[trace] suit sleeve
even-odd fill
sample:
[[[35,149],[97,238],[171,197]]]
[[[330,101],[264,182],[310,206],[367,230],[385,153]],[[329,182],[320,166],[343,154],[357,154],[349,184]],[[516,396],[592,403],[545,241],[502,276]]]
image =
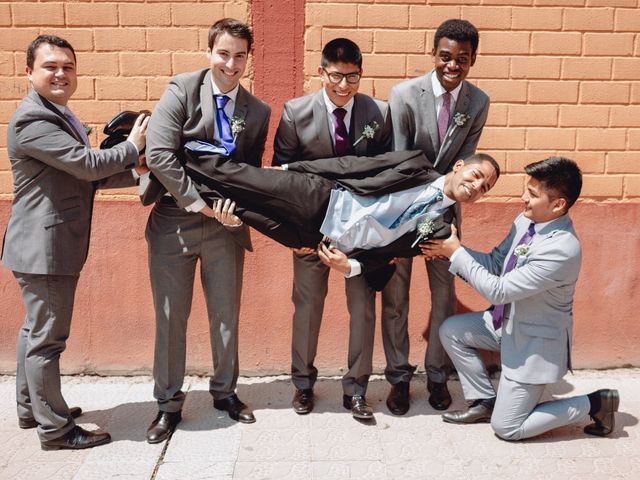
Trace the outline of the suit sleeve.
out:
[[[272,166],[279,166],[296,161],[300,151],[300,142],[296,131],[295,120],[289,105],[285,103],[280,121],[276,133],[274,140],[274,153],[272,161]]]
[[[414,149],[415,127],[412,113],[410,112],[409,105],[405,102],[397,88],[392,88],[390,92],[389,105],[391,116],[393,139],[393,148],[395,151],[410,150]]]
[[[251,165],[258,167],[260,167],[262,163],[262,159],[265,148],[269,125],[270,115],[270,108],[260,103],[260,108],[261,122],[256,140],[242,161]]]

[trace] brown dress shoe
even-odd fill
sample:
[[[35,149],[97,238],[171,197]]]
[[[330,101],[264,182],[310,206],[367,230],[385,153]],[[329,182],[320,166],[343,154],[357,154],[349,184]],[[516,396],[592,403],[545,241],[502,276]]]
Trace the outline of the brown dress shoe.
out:
[[[18,427],[22,429],[26,429],[37,428],[38,424],[35,418],[20,418],[18,421]],[[70,407],[69,412],[70,416],[75,419],[82,415],[82,409],[79,407]]]
[[[437,410],[445,410],[449,408],[452,402],[451,396],[448,390],[446,382],[442,383],[429,381],[428,379],[427,384],[427,389],[430,393],[428,400],[430,405]]]
[[[407,413],[410,407],[410,383],[402,381],[393,385],[386,400],[386,404],[390,412],[395,415],[403,415]]]
[[[69,449],[85,449],[109,443],[111,440],[111,436],[107,433],[98,433],[85,430],[78,426],[76,426],[61,437],[46,441],[41,442],[41,449],[46,451],[50,450]]]
[[[344,408],[351,411],[353,417],[357,419],[366,420],[370,420],[374,418],[373,409],[367,404],[364,396],[358,395],[351,396],[343,395],[343,404]]]
[[[617,390],[603,389],[590,394],[599,397],[600,407],[594,413],[590,414],[595,423],[584,426],[584,432],[591,435],[602,436],[606,436],[613,432],[615,425],[615,412],[618,411],[619,403],[619,394]]]
[[[460,410],[444,413],[442,416],[443,421],[448,423],[461,424],[490,423],[493,409],[493,403],[496,399],[479,399],[474,401],[466,411]]]
[[[151,444],[159,443],[170,437],[181,420],[181,411],[173,412],[169,412],[159,411],[156,417],[149,427],[146,434],[147,442]]]
[[[241,423],[254,423],[256,420],[254,415],[250,408],[239,399],[235,393],[229,397],[219,400],[214,400],[214,406],[216,409],[228,412],[230,418]]]
[[[292,402],[292,406],[294,410],[297,414],[306,414],[310,413],[313,409],[314,405],[314,395],[312,389],[297,389],[294,395]]]

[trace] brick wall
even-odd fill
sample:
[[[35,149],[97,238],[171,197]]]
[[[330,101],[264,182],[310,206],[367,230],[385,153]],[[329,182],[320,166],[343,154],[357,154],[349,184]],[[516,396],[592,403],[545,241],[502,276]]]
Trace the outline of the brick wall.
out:
[[[583,200],[612,201],[640,201],[640,10],[638,0],[391,0],[331,1],[307,0],[306,5],[305,86],[310,92],[320,85],[316,73],[322,45],[332,38],[346,36],[359,43],[364,55],[362,90],[386,100],[390,88],[404,78],[419,76],[432,69],[431,51],[435,29],[446,18],[464,18],[475,24],[481,33],[478,59],[469,76],[470,80],[489,94],[492,102],[489,118],[478,148],[495,156],[507,173],[491,192],[494,200],[521,195],[524,178],[520,173],[526,164],[553,154],[561,154],[577,160],[585,174]]]

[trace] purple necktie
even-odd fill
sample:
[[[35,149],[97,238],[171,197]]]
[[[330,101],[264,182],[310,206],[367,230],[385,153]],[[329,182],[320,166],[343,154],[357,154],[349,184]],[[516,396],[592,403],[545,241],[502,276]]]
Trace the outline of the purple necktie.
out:
[[[69,122],[82,140],[85,146],[89,147],[90,143],[87,134],[83,125],[71,111],[67,106],[65,109],[64,116]]]
[[[348,138],[348,134],[344,120],[345,116],[347,112],[344,108],[336,108],[333,112],[336,119],[334,132],[335,142],[335,152],[337,156],[343,156],[347,154],[349,149]]]
[[[216,113],[216,120],[221,144],[227,151],[227,155],[231,155],[236,148],[234,141],[229,119],[224,110],[225,106],[230,99],[227,95],[215,95],[216,104],[217,108]]]
[[[443,142],[448,128],[450,118],[451,96],[450,92],[445,92],[442,97],[443,97],[443,103],[441,107],[439,112],[437,122],[438,128],[439,139],[441,146]]]
[[[513,270],[517,262],[517,256],[515,252],[518,246],[529,244],[535,234],[535,224],[531,222],[527,231],[520,240],[509,258],[505,269],[502,275],[506,274]],[[495,305],[492,313],[493,325],[495,330],[498,330],[502,325],[504,317],[505,304]]]

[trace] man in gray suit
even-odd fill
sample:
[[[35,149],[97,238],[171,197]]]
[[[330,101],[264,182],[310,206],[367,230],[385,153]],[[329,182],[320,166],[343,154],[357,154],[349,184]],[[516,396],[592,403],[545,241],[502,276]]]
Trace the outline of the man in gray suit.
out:
[[[448,173],[456,161],[474,153],[488,115],[489,99],[485,93],[465,80],[476,59],[479,37],[476,28],[467,21],[455,19],[442,23],[435,33],[432,54],[435,68],[426,75],[400,83],[390,91],[389,105],[392,113],[395,150],[421,149],[440,174]],[[431,294],[431,311],[429,323],[425,367],[428,379],[429,402],[436,410],[446,410],[450,405],[451,399],[446,383],[450,363],[438,338],[438,330],[443,321],[455,312],[456,301],[453,276],[448,273],[448,261],[433,261],[426,264]],[[407,325],[408,308],[402,318],[382,324],[386,362],[385,376],[392,385],[386,404],[392,413],[402,415],[409,411],[409,387],[414,368],[409,362],[409,343]],[[398,281],[397,289],[403,294],[403,303],[409,305],[409,287],[412,263],[410,259],[398,260],[396,277]],[[461,218],[459,210],[456,221],[460,226]]]
[[[40,35],[28,46],[26,72],[32,89],[18,107],[10,122],[8,130],[8,150],[14,181],[12,212],[5,235],[2,252],[2,263],[12,271],[20,287],[27,314],[17,340],[17,370],[16,374],[17,406],[20,428],[37,428],[43,450],[88,448],[110,442],[109,434],[86,431],[73,422],[81,413],[80,407],[69,408],[61,394],[59,360],[69,334],[77,282],[88,253],[93,201],[96,189],[135,185],[135,179],[131,169],[136,168],[140,174],[147,170],[139,161],[137,153],[145,147],[146,120],[140,116],[126,141],[108,150],[92,150],[84,127],[66,105],[77,88],[75,51],[68,42],[56,36]]]
[[[358,92],[362,71],[362,56],[358,45],[345,38],[336,38],[324,46],[318,72],[323,86],[318,92],[288,101],[285,105],[274,143],[273,165],[278,166],[297,160],[309,160],[346,155],[371,156],[389,151],[391,147],[391,126],[386,103]],[[313,389],[318,371],[314,364],[325,299],[328,289],[329,269],[319,261],[315,248],[293,249],[293,263],[294,273],[292,299],[294,306],[292,341],[292,380],[296,390],[291,404],[297,414],[306,414],[312,411],[314,403]],[[346,280],[345,289],[350,320],[350,331],[348,353],[348,370],[343,377],[343,404],[356,418],[371,419],[374,411],[366,404],[365,395],[369,376],[371,372],[375,324],[375,291],[369,287],[361,275]],[[398,303],[394,295],[395,290],[391,288],[382,292],[383,317],[396,316],[407,307]]]
[[[200,273],[208,311],[213,363],[213,373],[209,388],[214,400],[214,407],[228,412],[231,419],[250,424],[256,420],[249,407],[239,400],[235,392],[238,375],[238,324],[245,250],[251,250],[249,231],[245,226],[236,227],[223,225],[213,218],[214,212],[203,200],[195,182],[187,175],[182,163],[182,148],[211,148],[230,157],[231,161],[260,166],[268,128],[270,108],[248,92],[239,83],[245,71],[253,39],[249,27],[235,19],[221,19],[209,29],[207,54],[210,60],[210,68],[178,75],[172,79],[153,112],[150,122],[147,156],[150,170],[168,193],[158,198],[148,220],[146,235],[148,243],[150,276],[156,315],[156,333],[154,367],[154,396],[158,401],[159,413],[148,429],[147,440],[151,443],[161,442],[171,434],[181,419],[181,411],[185,398],[182,388],[185,369],[187,320],[190,314],[196,265],[200,260]]]
[[[584,428],[586,433],[602,436],[610,434],[614,428],[614,412],[618,409],[619,397],[617,390],[599,390],[591,394],[539,403],[547,384],[559,381],[571,367],[571,352],[573,299],[581,262],[581,247],[567,211],[579,197],[582,184],[581,172],[573,161],[560,157],[553,157],[524,167],[529,177],[523,197],[525,211],[517,217],[507,237],[487,255],[461,246],[453,227],[451,236],[448,240],[430,242],[422,251],[428,256],[445,255],[451,259],[451,272],[464,280],[495,306],[487,311],[454,316],[447,319],[440,329],[440,337],[459,374],[465,398],[472,402],[469,410],[444,413],[443,421],[460,424],[490,422],[496,434],[505,440],[518,440],[536,436],[554,428],[583,421],[590,416],[596,422]],[[478,353],[478,349],[501,351],[502,371],[497,396]]]

